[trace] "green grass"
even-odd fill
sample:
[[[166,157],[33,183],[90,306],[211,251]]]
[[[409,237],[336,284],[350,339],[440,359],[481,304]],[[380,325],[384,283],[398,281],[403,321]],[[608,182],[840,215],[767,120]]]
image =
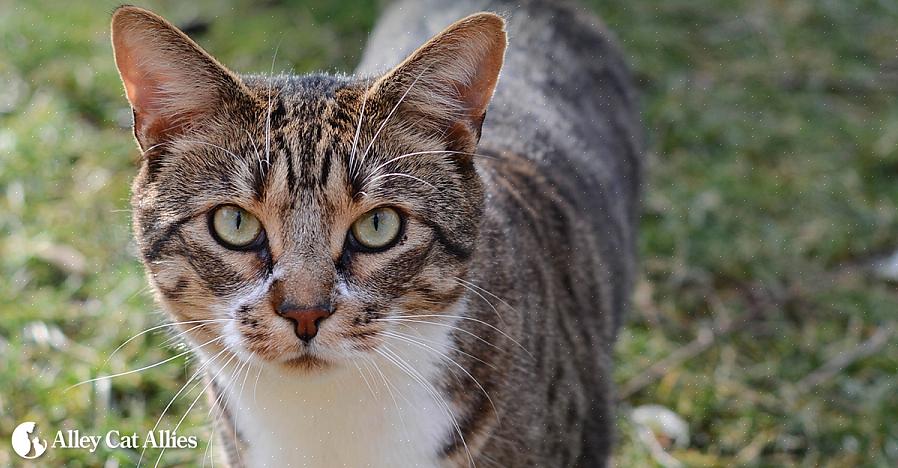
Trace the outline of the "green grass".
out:
[[[869,260],[898,247],[898,27],[898,6],[886,1],[782,1],[592,0],[592,4],[622,42],[642,89],[650,148],[641,245],[644,275],[618,346],[617,382],[626,390],[653,364],[681,351],[705,329],[721,331],[706,347],[623,397],[618,463],[642,467],[653,460],[627,417],[630,407],[661,403],[690,423],[691,444],[671,453],[688,466],[896,466],[898,455],[898,290],[868,270]],[[0,0],[0,187],[0,439],[6,440],[18,421],[35,420],[46,431],[73,427],[89,433],[147,431],[190,374],[191,364],[180,359],[147,371],[65,391],[69,385],[106,373],[127,371],[172,357],[181,350],[165,346],[166,334],[147,334],[133,340],[106,363],[109,353],[132,335],[161,322],[134,254],[129,232],[128,187],[135,170],[136,151],[128,129],[129,115],[112,61],[107,29],[112,3],[91,7],[73,2]],[[145,3],[179,24],[205,23],[194,37],[224,62],[241,71],[266,73],[278,48],[275,70],[350,70],[375,19],[376,2],[269,2],[251,7],[248,1],[214,1]],[[51,450],[42,462],[94,467],[112,459],[125,466],[136,462],[135,451],[100,449],[97,453]],[[871,355],[859,357],[813,386],[802,380],[885,329],[896,331]],[[178,430],[208,440],[208,410],[202,400]],[[179,398],[159,426],[174,427],[193,399]],[[165,452],[166,464],[195,461],[196,450]],[[0,466],[19,462],[6,447],[0,451]]]

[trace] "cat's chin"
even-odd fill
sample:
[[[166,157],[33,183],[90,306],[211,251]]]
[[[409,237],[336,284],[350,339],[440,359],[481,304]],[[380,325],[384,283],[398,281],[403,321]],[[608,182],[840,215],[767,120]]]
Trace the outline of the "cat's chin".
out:
[[[257,363],[272,368],[307,374],[320,374],[337,366],[336,362],[329,358],[322,356],[320,350],[296,349],[279,352],[270,349],[254,349],[239,339],[231,339],[228,348],[232,353],[237,355],[241,360],[250,363]]]
[[[312,373],[319,373],[324,372],[333,367],[333,363],[327,360],[311,354],[304,354],[297,356],[288,358],[278,362],[278,365],[293,371]]]

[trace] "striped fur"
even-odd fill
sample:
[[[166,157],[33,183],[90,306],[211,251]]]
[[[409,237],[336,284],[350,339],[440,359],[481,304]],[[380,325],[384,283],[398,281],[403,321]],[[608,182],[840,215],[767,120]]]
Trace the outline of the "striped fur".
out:
[[[633,280],[641,145],[635,95],[622,57],[594,17],[561,1],[405,1],[391,5],[375,30],[356,76],[238,76],[231,73],[159,16],[130,6],[118,10],[112,19],[116,59],[135,113],[135,135],[143,154],[132,197],[134,233],[157,299],[174,321],[218,320],[184,328],[201,361],[208,363],[212,402],[223,416],[215,429],[231,466],[605,466],[613,440],[612,348]],[[378,206],[393,206],[406,217],[398,244],[380,254],[349,251],[346,234],[355,218]],[[227,250],[210,236],[208,212],[228,203],[251,211],[265,226],[265,249],[253,251]],[[300,302],[329,301],[334,311],[308,344],[296,339],[291,322],[274,312],[284,297]],[[506,19],[487,13],[452,22],[480,10],[497,11]],[[511,40],[503,64],[506,28]]]

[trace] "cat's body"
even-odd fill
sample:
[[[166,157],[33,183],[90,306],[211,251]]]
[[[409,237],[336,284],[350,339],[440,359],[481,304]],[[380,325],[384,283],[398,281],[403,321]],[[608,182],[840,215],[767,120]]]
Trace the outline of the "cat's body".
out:
[[[338,77],[244,77],[239,92],[228,81],[228,119],[212,118],[173,136],[153,125],[146,113],[133,93],[138,141],[147,154],[159,143],[166,153],[148,157],[135,184],[135,228],[145,262],[161,301],[176,320],[221,320],[221,330],[191,330],[190,340],[204,360],[212,400],[223,416],[216,429],[231,465],[253,466],[602,466],[609,460],[613,435],[612,347],[633,279],[639,172],[639,127],[634,95],[624,62],[590,15],[550,1],[407,1],[392,5],[373,34],[359,71],[367,76],[385,72],[452,21],[482,9],[506,14],[510,41],[502,73],[473,156],[480,123],[457,116],[486,106],[501,55],[497,36],[494,19],[461,26],[378,81]],[[409,212],[395,258],[341,252],[345,230],[347,207],[368,196],[388,199]],[[244,206],[265,224],[266,253],[218,252],[194,217],[226,202]],[[283,296],[313,304],[325,297],[334,315],[317,324],[319,336],[290,352],[290,324],[279,316]],[[439,82],[449,76],[467,105],[442,113],[426,108],[430,99],[442,105]],[[121,43],[116,56],[127,87],[129,59],[133,45]],[[473,70],[430,77],[437,68],[452,71],[454,53]],[[362,164],[372,171],[359,189],[350,174]],[[497,52],[464,57],[467,44]],[[370,145],[370,160],[358,157]],[[376,178],[391,185],[370,187]],[[351,299],[369,302],[352,309]]]

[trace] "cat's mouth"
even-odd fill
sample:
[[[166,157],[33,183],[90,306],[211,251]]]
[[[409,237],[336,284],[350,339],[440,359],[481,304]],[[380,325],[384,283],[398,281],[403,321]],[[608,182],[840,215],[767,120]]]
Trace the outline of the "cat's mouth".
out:
[[[302,343],[295,347],[295,344],[287,346],[287,349],[281,349],[279,352],[269,348],[263,350],[255,349],[250,351],[255,357],[266,361],[271,365],[297,371],[310,372],[319,372],[333,367],[336,363],[328,356],[326,351],[317,346]]]
[[[305,342],[297,337],[294,329],[295,325],[291,322],[282,323],[278,320],[275,326],[264,328],[259,325],[265,322],[251,322],[247,329],[238,328],[239,322],[230,320],[221,333],[226,336],[226,347],[246,361],[260,361],[270,366],[304,372],[320,372],[333,367],[336,363],[324,343],[319,342],[321,337],[317,337],[311,342]]]

